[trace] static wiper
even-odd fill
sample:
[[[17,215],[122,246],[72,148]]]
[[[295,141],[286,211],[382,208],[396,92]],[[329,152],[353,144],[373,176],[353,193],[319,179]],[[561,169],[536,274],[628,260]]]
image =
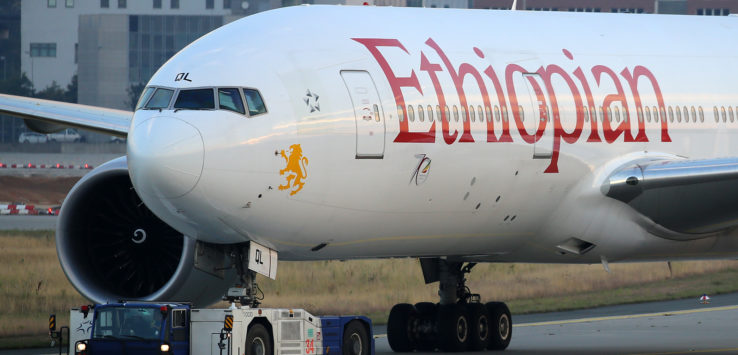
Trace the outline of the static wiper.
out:
[[[141,340],[146,340],[146,339],[140,336],[134,335],[122,335],[122,336],[136,339]]]

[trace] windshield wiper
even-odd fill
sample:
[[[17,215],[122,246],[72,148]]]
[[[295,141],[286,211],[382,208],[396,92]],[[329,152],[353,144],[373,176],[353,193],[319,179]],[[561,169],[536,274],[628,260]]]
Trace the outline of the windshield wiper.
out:
[[[146,340],[146,339],[140,336],[134,335],[123,335],[121,336],[128,337],[141,340]]]

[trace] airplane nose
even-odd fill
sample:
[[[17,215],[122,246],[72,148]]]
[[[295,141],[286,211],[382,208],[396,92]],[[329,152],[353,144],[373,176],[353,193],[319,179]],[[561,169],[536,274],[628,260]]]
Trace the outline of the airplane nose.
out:
[[[128,138],[128,158],[129,170],[133,185],[139,193],[167,198],[175,198],[183,196],[192,190],[196,185],[202,173],[204,158],[204,146],[202,138],[197,128],[186,122],[173,117],[157,116],[146,120],[135,126]]]

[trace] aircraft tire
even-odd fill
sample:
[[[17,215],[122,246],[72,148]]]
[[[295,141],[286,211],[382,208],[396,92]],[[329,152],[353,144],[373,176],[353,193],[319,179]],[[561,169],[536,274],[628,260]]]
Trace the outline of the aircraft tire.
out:
[[[438,305],[430,302],[422,302],[415,304],[419,320],[422,322],[435,323],[437,319]],[[433,351],[437,346],[437,336],[432,332],[418,334],[417,346],[417,350],[422,351]]]
[[[417,319],[417,312],[412,304],[396,304],[391,310],[388,318],[387,333],[388,342],[391,348],[395,352],[411,352],[416,348],[417,343],[411,328],[413,324]]]
[[[482,303],[472,303],[467,305],[470,322],[470,336],[468,349],[471,351],[479,351],[483,350],[488,346],[490,338],[490,317],[487,308]]]
[[[487,349],[492,350],[503,350],[508,347],[512,337],[513,326],[510,312],[505,303],[499,302],[490,302],[485,305],[490,315],[490,336]]]
[[[271,338],[267,329],[262,324],[256,323],[248,330],[245,345],[246,355],[273,355],[273,351],[272,347]]]
[[[442,351],[449,352],[458,352],[465,351],[468,347],[470,335],[470,325],[468,313],[465,305],[457,304],[449,304],[447,305],[440,305],[438,313],[438,331],[439,347]]]

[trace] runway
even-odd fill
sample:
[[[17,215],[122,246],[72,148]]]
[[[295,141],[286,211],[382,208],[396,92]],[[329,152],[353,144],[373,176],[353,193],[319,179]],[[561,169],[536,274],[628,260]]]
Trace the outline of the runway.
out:
[[[698,353],[721,354],[738,354],[738,328],[735,323],[738,318],[738,293],[712,297],[711,304],[703,305],[695,299],[625,305],[576,311],[513,316],[513,336],[511,344],[504,354],[692,354]],[[376,341],[376,354],[393,354],[386,339],[386,327],[378,325],[375,329]]]
[[[506,352],[483,352],[479,353],[517,354],[619,354],[657,355],[688,354],[738,354],[738,328],[735,324],[738,317],[738,293],[712,297],[711,304],[701,305],[696,299],[656,302],[616,306],[574,311],[513,316],[514,325],[512,342]],[[377,355],[394,354],[389,347],[386,336],[386,326],[374,326]],[[54,354],[53,349],[1,350],[0,355]],[[418,354],[440,354],[436,353],[413,353]]]
[[[42,216],[20,215],[8,215],[4,216],[0,216],[0,230],[55,230],[56,226],[57,216]]]

